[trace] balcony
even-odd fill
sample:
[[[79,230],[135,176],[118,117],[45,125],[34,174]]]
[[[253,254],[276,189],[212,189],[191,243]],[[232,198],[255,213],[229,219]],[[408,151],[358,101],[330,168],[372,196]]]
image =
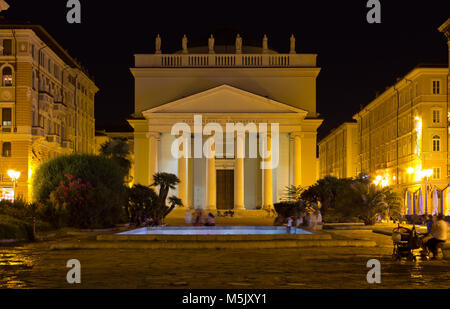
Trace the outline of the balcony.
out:
[[[55,101],[53,105],[53,111],[58,112],[62,114],[64,114],[66,111],[66,107],[64,103],[62,102],[57,102]]]
[[[73,149],[73,142],[69,140],[63,140],[62,145],[63,148],[72,149]]]
[[[164,68],[195,67],[275,67],[316,67],[317,54],[180,54],[140,54],[135,56],[135,66],[143,68],[152,67]]]
[[[45,135],[44,129],[43,127],[33,126],[31,131],[33,136],[37,136],[44,137]]]
[[[52,95],[46,92],[39,92],[39,108],[45,111],[48,111],[51,106],[53,106],[54,101]]]
[[[49,143],[56,143],[61,144],[61,137],[59,135],[53,134],[48,134],[46,138]]]

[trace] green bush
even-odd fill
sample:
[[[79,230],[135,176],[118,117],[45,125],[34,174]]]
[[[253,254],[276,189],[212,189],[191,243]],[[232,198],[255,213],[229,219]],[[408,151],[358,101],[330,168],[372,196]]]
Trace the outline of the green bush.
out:
[[[24,221],[6,215],[0,214],[0,239],[9,239],[28,240],[32,240],[33,237],[32,232],[32,226]]]
[[[115,161],[101,156],[73,154],[74,155],[63,156],[50,160],[40,165],[34,174],[33,181],[33,196],[41,205],[40,211],[46,215],[46,221],[51,222],[54,227],[68,226],[80,228],[104,228],[111,227],[123,220],[123,209],[126,197],[126,190],[123,180],[125,176],[124,171]],[[62,186],[70,187],[72,180],[67,184],[68,177],[79,184],[89,184],[89,201],[75,203],[73,194],[67,196],[64,200],[64,195],[57,195]],[[84,207],[81,212],[79,207]],[[84,196],[77,196],[82,199]]]

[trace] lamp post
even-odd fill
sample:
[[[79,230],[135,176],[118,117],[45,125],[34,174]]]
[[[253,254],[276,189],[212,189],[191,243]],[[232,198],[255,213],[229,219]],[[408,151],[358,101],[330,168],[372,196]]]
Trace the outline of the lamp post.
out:
[[[14,202],[16,197],[16,192],[17,182],[20,177],[21,173],[17,171],[13,170],[8,170],[8,175],[11,179],[13,183],[14,189]]]

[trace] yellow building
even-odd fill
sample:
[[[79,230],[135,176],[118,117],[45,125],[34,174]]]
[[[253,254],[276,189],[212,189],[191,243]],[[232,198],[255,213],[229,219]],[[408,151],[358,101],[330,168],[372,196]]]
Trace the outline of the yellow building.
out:
[[[433,213],[434,193],[438,198],[439,212],[447,211],[446,191],[449,181],[447,169],[449,163],[448,146],[448,89],[447,85],[448,71],[447,65],[419,65],[386,90],[354,116],[355,124],[345,124],[333,131],[319,143],[320,177],[329,175],[341,178],[354,177],[361,173],[370,175],[376,184],[383,186],[393,186],[400,195],[405,197],[405,214]]]
[[[333,176],[339,178],[351,178],[357,176],[359,172],[354,163],[359,155],[358,132],[358,124],[356,123],[347,122],[330,132],[330,134],[319,142],[319,164],[320,170],[319,175],[321,179],[327,176]]]
[[[320,71],[316,64],[316,54],[297,54],[295,50],[295,37],[290,38],[290,54],[280,54],[267,48],[267,36],[263,39],[262,48],[242,45],[242,38],[237,35],[235,46],[215,46],[213,36],[208,41],[208,46],[188,48],[187,36],[182,39],[183,50],[173,54],[164,54],[161,50],[161,37],[155,39],[156,53],[135,55],[135,65],[131,70],[135,79],[135,115],[129,122],[134,129],[135,183],[149,185],[155,172],[167,172],[177,174],[181,181],[177,194],[189,208],[215,210],[220,209],[251,210],[270,207],[276,202],[282,199],[286,186],[295,185],[309,186],[317,180],[316,149],[317,128],[323,123],[316,111],[316,79]],[[227,133],[227,125],[241,125],[247,129],[265,124],[272,128],[279,124],[278,146],[270,150],[278,154],[276,164],[275,157],[249,156],[250,149],[254,149],[249,141],[253,135],[246,129],[243,139],[231,134],[231,143],[226,142],[227,156],[219,155],[216,148],[224,145],[224,140],[214,141],[212,155],[195,157],[190,153],[180,158],[174,157],[171,147],[178,135],[172,131],[179,124],[194,134],[188,134],[186,148],[206,147],[212,133],[206,129],[210,126]],[[269,150],[275,143],[275,135],[267,137],[259,137],[259,141],[266,140]],[[244,149],[247,155],[240,158],[239,149]],[[261,162],[267,168],[261,169]]]
[[[0,144],[1,149],[0,166],[0,198],[11,199],[22,195],[25,199],[31,199],[31,176],[37,165],[53,157],[74,152],[93,153],[95,149],[94,97],[98,89],[90,77],[85,74],[78,63],[39,25],[0,24],[0,71],[1,75],[0,98],[1,117]],[[8,174],[9,169],[20,172],[20,177],[15,184]]]

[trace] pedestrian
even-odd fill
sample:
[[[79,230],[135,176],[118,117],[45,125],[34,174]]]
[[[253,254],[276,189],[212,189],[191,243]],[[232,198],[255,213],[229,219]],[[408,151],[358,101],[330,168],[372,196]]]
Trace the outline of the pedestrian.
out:
[[[291,229],[293,222],[293,218],[291,217],[289,217],[287,221],[287,233],[289,234],[291,233]]]
[[[439,245],[445,243],[447,239],[447,231],[448,227],[446,223],[442,214],[437,217],[433,215],[433,223],[430,234],[424,238],[425,244],[429,251],[433,253],[433,259],[437,259],[437,250]]]
[[[192,223],[192,215],[190,211],[188,211],[190,210],[186,211],[185,216],[185,223],[189,225],[190,224]]]
[[[215,220],[215,218],[213,214],[211,213],[209,213],[208,216],[207,221],[205,225],[206,226],[214,226],[216,225]]]

